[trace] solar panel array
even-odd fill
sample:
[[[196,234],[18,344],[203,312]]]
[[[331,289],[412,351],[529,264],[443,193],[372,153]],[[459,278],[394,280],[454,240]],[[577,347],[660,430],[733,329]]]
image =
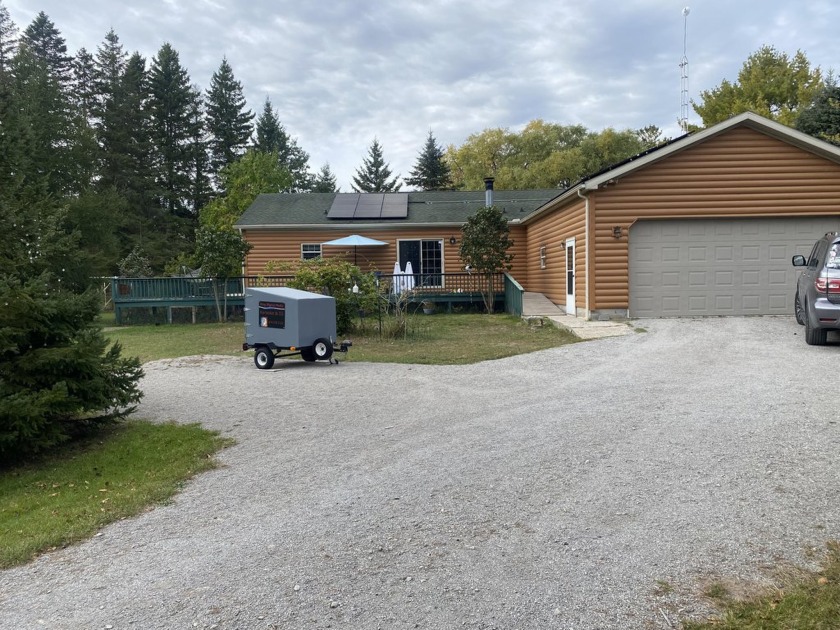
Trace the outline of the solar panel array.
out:
[[[408,213],[408,195],[404,193],[337,193],[327,214],[327,219],[395,219],[406,218]]]

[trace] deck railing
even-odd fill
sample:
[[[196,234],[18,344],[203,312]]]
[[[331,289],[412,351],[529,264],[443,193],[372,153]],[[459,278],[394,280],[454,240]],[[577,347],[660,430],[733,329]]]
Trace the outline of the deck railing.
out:
[[[288,275],[269,276],[243,276],[221,279],[206,277],[171,277],[137,278],[115,277],[110,279],[110,298],[114,307],[117,323],[121,321],[121,312],[129,308],[161,307],[167,309],[167,320],[172,322],[172,309],[182,307],[215,306],[216,297],[230,307],[244,306],[245,289],[255,286],[274,287],[288,285],[295,277]],[[407,290],[411,290],[411,299],[416,302],[427,300],[451,304],[463,302],[480,303],[489,278],[482,274],[460,272],[441,274],[382,274],[378,275],[381,292],[392,296]],[[522,287],[505,273],[491,274],[490,280],[497,300],[505,299],[505,311],[521,314],[521,296],[508,296],[512,292],[521,291]]]

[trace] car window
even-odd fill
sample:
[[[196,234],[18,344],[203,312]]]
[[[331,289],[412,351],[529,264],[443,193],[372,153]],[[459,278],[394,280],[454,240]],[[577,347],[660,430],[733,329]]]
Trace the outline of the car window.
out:
[[[826,261],[825,267],[831,269],[840,269],[840,243],[833,243],[830,247],[828,253]]]
[[[827,248],[827,244],[821,240],[815,244],[808,261],[808,268],[817,268],[819,265]]]

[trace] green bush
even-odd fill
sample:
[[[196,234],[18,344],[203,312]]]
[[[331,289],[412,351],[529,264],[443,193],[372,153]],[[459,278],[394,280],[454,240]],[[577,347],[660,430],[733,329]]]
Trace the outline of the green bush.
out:
[[[269,262],[266,267],[267,273],[294,273],[294,279],[288,283],[289,287],[332,296],[336,301],[337,332],[341,334],[351,331],[360,311],[375,312],[377,307],[377,290],[375,275],[371,273],[364,273],[356,266],[338,259],[320,257],[291,264],[287,263]],[[354,286],[359,288],[357,293],[352,290]]]
[[[0,462],[8,463],[45,450],[99,424],[112,422],[131,412],[141,396],[138,384],[142,371],[137,358],[122,358],[119,344],[109,346],[95,320],[98,313],[98,297],[95,291],[80,293],[62,290],[46,274],[26,282],[7,276],[0,278],[0,423]]]

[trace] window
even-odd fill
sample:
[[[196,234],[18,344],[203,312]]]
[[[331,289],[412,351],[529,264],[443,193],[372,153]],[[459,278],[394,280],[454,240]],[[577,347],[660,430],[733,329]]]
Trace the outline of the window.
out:
[[[301,256],[302,260],[307,260],[320,257],[321,255],[321,244],[318,243],[314,244],[309,244],[305,243],[301,245]]]
[[[541,246],[539,250],[540,265],[540,269],[546,269],[546,248],[545,246]]]
[[[398,256],[400,267],[404,272],[409,261],[415,276],[415,282],[416,286],[437,287],[443,286],[443,280],[441,275],[443,271],[443,240],[399,240],[398,245]]]

